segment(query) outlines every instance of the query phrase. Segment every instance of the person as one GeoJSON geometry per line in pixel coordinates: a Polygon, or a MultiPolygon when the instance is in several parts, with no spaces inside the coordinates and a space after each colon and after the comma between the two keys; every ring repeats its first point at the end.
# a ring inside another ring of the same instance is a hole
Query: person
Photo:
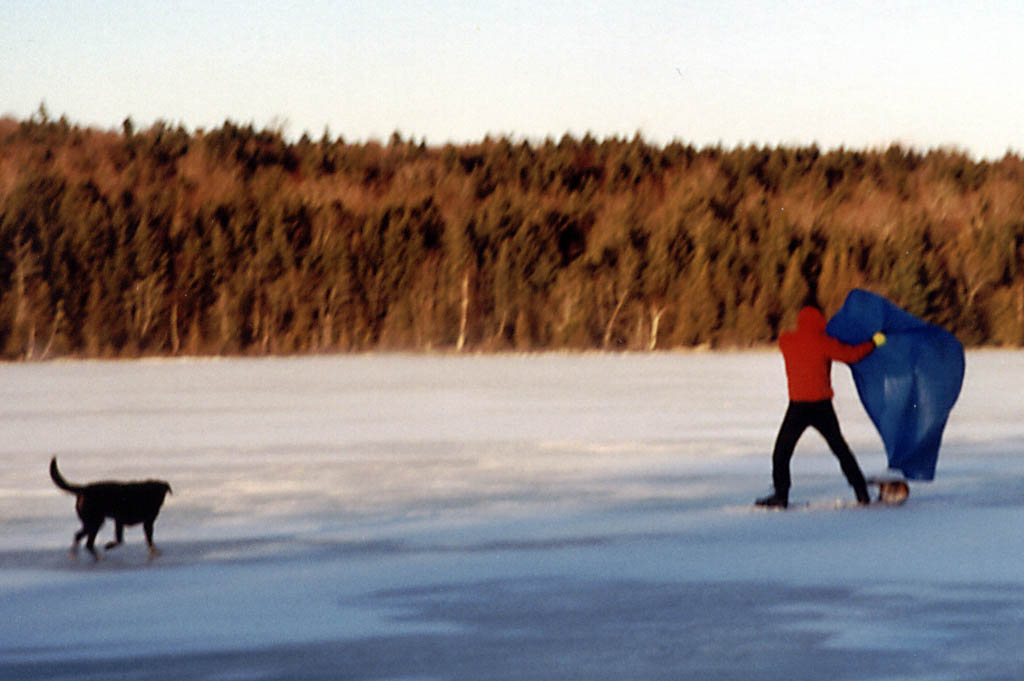
{"type": "Polygon", "coordinates": [[[775,442],[772,459],[773,494],[754,501],[758,506],[786,508],[791,484],[790,463],[797,442],[807,428],[812,427],[819,431],[838,460],[842,471],[855,493],[858,504],[870,504],[866,481],[860,467],[841,433],[837,417],[832,403],[831,364],[833,360],[851,364],[858,362],[885,342],[885,335],[878,331],[872,339],[857,345],[847,345],[826,334],[826,320],[821,310],[815,305],[807,305],[799,311],[796,331],[781,334],[779,344],[784,360],[790,401],[775,442]]]}

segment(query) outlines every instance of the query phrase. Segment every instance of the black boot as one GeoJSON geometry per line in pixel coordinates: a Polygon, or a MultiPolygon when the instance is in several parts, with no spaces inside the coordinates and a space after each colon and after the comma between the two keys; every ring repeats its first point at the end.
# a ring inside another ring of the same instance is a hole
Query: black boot
{"type": "Polygon", "coordinates": [[[768,508],[779,508],[784,509],[788,507],[788,496],[786,495],[775,492],[768,496],[760,498],[755,501],[755,505],[768,508]]]}

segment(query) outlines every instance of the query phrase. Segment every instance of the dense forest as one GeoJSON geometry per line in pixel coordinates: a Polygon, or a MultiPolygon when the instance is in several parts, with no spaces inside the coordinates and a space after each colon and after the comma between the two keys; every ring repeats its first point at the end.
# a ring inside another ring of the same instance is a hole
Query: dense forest
{"type": "Polygon", "coordinates": [[[833,313],[853,286],[886,295],[913,313],[953,331],[966,345],[1021,345],[1024,340],[1024,163],[1017,155],[982,163],[957,150],[916,151],[898,146],[872,150],[654,145],[641,138],[518,140],[491,137],[473,144],[430,146],[394,134],[389,141],[352,143],[329,135],[289,141],[280,131],[227,122],[217,129],[191,131],[161,122],[140,130],[128,118],[118,131],[86,128],[49,117],[43,107],[26,121],[0,117],[0,354],[8,359],[415,350],[677,349],[696,346],[743,347],[774,341],[809,295],[833,313]]]}

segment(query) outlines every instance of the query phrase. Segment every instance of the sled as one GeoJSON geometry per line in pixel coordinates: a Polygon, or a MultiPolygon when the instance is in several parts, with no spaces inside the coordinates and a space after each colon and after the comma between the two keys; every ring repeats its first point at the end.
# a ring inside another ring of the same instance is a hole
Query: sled
{"type": "Polygon", "coordinates": [[[871,503],[879,503],[894,506],[903,504],[907,500],[910,491],[908,483],[904,479],[896,477],[878,476],[866,478],[867,485],[877,487],[878,491],[878,497],[871,503]]]}

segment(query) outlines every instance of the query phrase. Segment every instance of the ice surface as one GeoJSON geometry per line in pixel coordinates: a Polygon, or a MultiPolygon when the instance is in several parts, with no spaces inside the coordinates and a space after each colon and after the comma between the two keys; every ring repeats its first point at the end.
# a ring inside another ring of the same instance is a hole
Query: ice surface
{"type": "MultiPolygon", "coordinates": [[[[896,509],[843,507],[852,495],[820,437],[808,433],[796,449],[793,499],[807,508],[783,513],[751,510],[749,501],[768,490],[772,441],[786,405],[781,358],[774,352],[628,355],[437,357],[371,355],[327,358],[11,364],[0,369],[0,679],[905,679],[1023,679],[1024,557],[1024,352],[969,352],[964,390],[950,421],[934,484],[914,484],[908,504],[896,509]],[[45,468],[54,454],[70,481],[159,477],[174,487],[155,528],[163,556],[149,562],[139,528],[128,528],[125,544],[97,563],[67,553],[76,526],[73,498],[52,487],[45,468]]],[[[833,368],[840,423],[866,474],[884,471],[883,447],[857,400],[848,369],[833,368]]]]}

